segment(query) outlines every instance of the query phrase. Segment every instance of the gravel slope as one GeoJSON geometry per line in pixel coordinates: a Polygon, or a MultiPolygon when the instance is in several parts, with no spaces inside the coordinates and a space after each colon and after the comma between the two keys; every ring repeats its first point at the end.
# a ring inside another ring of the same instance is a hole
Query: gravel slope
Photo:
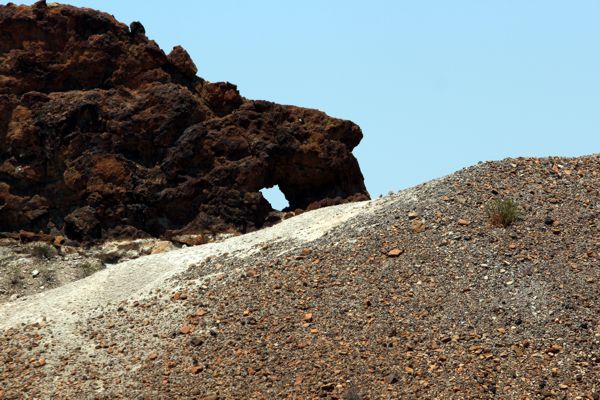
{"type": "Polygon", "coordinates": [[[215,243],[142,258],[123,263],[66,286],[0,306],[0,398],[136,398],[265,399],[288,398],[388,399],[398,398],[597,399],[600,392],[600,266],[600,155],[571,159],[512,159],[479,165],[378,200],[326,208],[304,214],[261,231],[215,243]],[[521,207],[521,219],[507,228],[492,227],[483,207],[497,197],[514,198],[521,207]]]}

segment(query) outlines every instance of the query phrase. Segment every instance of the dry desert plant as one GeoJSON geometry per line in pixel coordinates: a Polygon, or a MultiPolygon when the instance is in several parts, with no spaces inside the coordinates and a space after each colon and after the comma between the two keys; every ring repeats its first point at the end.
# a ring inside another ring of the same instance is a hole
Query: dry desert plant
{"type": "Polygon", "coordinates": [[[487,204],[485,209],[488,217],[492,225],[496,226],[507,227],[509,226],[520,217],[520,214],[518,205],[513,199],[495,199],[487,204]]]}

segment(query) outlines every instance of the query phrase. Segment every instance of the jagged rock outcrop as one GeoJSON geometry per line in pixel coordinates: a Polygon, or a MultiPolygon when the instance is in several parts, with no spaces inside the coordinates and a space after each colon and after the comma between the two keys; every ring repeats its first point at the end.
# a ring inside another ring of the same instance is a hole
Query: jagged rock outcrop
{"type": "Polygon", "coordinates": [[[208,82],[196,76],[197,69],[187,52],[178,46],[167,56],[154,41],[147,39],[143,26],[135,21],[129,28],[106,13],[40,1],[32,6],[0,5],[0,231],[62,232],[75,241],[113,237],[168,236],[206,231],[246,231],[261,227],[272,208],[259,191],[278,184],[293,209],[305,209],[368,198],[359,165],[351,153],[363,137],[360,128],[351,122],[332,118],[319,111],[244,99],[233,84],[208,82]]]}

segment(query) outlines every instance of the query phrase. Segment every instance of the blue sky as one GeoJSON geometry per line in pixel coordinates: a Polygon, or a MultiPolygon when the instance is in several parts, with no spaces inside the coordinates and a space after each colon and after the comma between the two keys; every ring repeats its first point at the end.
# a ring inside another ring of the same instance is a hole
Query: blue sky
{"type": "Polygon", "coordinates": [[[180,1],[132,0],[113,2],[74,0],[71,4],[103,9],[124,22],[142,21],[148,35],[166,51],[179,44],[187,49],[197,64],[200,76],[211,81],[225,80],[236,83],[245,97],[321,109],[332,116],[353,120],[361,126],[365,137],[355,153],[361,165],[368,188],[373,197],[420,183],[481,161],[517,156],[574,156],[600,152],[600,1],[506,0],[407,1],[377,0],[305,0],[301,1],[259,0],[180,1]]]}

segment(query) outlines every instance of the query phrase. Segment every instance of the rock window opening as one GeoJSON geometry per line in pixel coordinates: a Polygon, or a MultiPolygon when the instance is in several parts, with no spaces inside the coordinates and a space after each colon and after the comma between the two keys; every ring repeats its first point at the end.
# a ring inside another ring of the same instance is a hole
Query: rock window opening
{"type": "Polygon", "coordinates": [[[271,205],[274,210],[281,211],[288,207],[289,207],[289,203],[277,185],[270,188],[265,188],[261,190],[263,196],[271,205]]]}

